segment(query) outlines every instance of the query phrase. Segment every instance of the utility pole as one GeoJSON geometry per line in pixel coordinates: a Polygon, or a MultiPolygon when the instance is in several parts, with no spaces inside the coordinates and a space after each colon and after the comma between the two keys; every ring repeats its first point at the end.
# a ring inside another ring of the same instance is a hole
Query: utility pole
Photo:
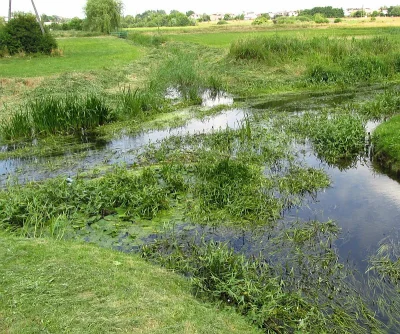
{"type": "Polygon", "coordinates": [[[12,0],[9,0],[9,6],[8,19],[8,23],[11,19],[11,9],[12,11],[11,7],[12,9],[11,4],[12,4],[12,0]]]}
{"type": "Polygon", "coordinates": [[[40,18],[37,10],[33,0],[31,0],[34,10],[36,14],[36,17],[41,29],[43,36],[45,33],[45,32],[40,18]]]}

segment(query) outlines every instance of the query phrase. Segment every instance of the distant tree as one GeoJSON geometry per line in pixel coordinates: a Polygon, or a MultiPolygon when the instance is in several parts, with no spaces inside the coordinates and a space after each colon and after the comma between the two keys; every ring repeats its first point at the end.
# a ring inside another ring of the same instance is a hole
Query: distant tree
{"type": "Polygon", "coordinates": [[[35,16],[31,14],[20,13],[16,14],[14,12],[14,17],[5,25],[0,36],[0,45],[5,46],[11,55],[19,52],[32,53],[41,53],[50,54],[53,49],[57,48],[56,40],[47,31],[43,34],[35,16]]]}
{"type": "Polygon", "coordinates": [[[359,10],[354,12],[350,15],[353,17],[363,17],[365,16],[365,12],[361,10],[359,10]]]}
{"type": "Polygon", "coordinates": [[[240,14],[236,16],[235,19],[236,20],[244,20],[244,14],[240,14]]]}
{"type": "Polygon", "coordinates": [[[67,23],[69,27],[69,30],[77,30],[79,31],[83,29],[83,20],[77,17],[74,17],[67,23]]]}
{"type": "Polygon", "coordinates": [[[371,15],[372,17],[376,17],[379,16],[380,13],[379,12],[375,10],[376,11],[373,11],[371,15]]]}
{"type": "Polygon", "coordinates": [[[388,9],[388,16],[400,16],[400,6],[390,6],[388,9]]]}
{"type": "Polygon", "coordinates": [[[89,30],[95,31],[99,31],[103,33],[109,33],[113,30],[118,29],[119,25],[120,26],[122,10],[123,8],[121,0],[87,0],[86,6],[84,8],[87,20],[87,26],[89,30]]]}
{"type": "Polygon", "coordinates": [[[210,15],[209,15],[205,13],[204,13],[201,18],[202,18],[202,19],[203,22],[207,22],[211,21],[210,15]]]}
{"type": "Polygon", "coordinates": [[[228,21],[233,19],[233,17],[229,14],[225,14],[223,18],[224,21],[228,21]]]}
{"type": "Polygon", "coordinates": [[[311,9],[309,9],[301,10],[299,15],[304,16],[313,16],[316,14],[321,14],[327,18],[334,18],[336,17],[340,18],[344,17],[344,12],[342,8],[334,8],[331,6],[327,6],[325,7],[315,7],[311,9]]]}
{"type": "Polygon", "coordinates": [[[186,12],[186,16],[189,17],[193,14],[194,14],[196,13],[192,10],[190,10],[186,12]]]}

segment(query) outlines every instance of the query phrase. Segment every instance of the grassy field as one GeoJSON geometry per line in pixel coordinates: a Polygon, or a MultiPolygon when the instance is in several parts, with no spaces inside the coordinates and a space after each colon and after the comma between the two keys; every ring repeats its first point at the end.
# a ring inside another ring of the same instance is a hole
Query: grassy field
{"type": "Polygon", "coordinates": [[[0,59],[0,65],[2,69],[0,73],[0,77],[5,78],[21,78],[40,77],[60,74],[66,72],[84,72],[108,68],[114,68],[119,66],[123,66],[137,59],[141,56],[141,52],[139,48],[133,46],[124,40],[111,37],[97,37],[91,38],[66,38],[58,40],[59,49],[61,50],[62,56],[44,56],[22,57],[16,57],[0,59]]]}
{"type": "Polygon", "coordinates": [[[1,281],[0,290],[0,332],[6,333],[103,333],[259,333],[231,310],[227,309],[223,310],[197,300],[191,295],[188,281],[177,275],[149,264],[135,255],[128,255],[88,245],[40,239],[33,240],[21,239],[2,235],[0,242],[1,281]]]}

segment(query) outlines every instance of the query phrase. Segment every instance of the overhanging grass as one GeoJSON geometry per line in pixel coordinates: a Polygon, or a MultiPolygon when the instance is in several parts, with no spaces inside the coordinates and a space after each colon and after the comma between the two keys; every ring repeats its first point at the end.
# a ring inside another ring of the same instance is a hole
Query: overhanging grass
{"type": "Polygon", "coordinates": [[[147,263],[138,257],[103,249],[88,245],[37,239],[37,240],[16,239],[3,235],[0,241],[0,274],[2,278],[0,286],[0,333],[35,333],[42,332],[59,333],[63,332],[76,333],[113,333],[117,332],[142,333],[258,333],[239,316],[230,310],[219,310],[208,304],[198,302],[191,296],[188,282],[183,278],[147,263]]]}
{"type": "Polygon", "coordinates": [[[128,42],[124,40],[111,37],[97,37],[95,38],[67,38],[58,40],[59,48],[62,50],[63,56],[45,56],[1,58],[0,63],[1,68],[0,77],[26,77],[47,76],[67,72],[82,72],[112,67],[123,66],[137,59],[141,56],[141,52],[139,48],[132,45],[128,42]]]}
{"type": "Polygon", "coordinates": [[[387,168],[393,172],[398,173],[400,172],[400,115],[396,115],[386,122],[382,124],[377,127],[373,134],[372,140],[374,147],[374,154],[376,159],[386,168],[387,168]]]}

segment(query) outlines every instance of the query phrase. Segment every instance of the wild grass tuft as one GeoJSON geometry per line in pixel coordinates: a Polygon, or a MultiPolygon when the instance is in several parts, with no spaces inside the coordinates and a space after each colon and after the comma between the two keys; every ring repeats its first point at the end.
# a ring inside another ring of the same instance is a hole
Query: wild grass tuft
{"type": "Polygon", "coordinates": [[[119,114],[126,116],[135,118],[140,119],[147,115],[153,114],[160,111],[162,108],[164,100],[157,91],[156,92],[150,88],[146,89],[138,89],[132,90],[131,88],[127,88],[117,95],[117,109],[119,114]]]}
{"type": "Polygon", "coordinates": [[[88,95],[84,97],[76,95],[67,95],[62,98],[47,96],[28,102],[22,110],[13,115],[9,121],[2,124],[2,132],[5,139],[12,140],[24,138],[28,138],[42,135],[74,133],[93,128],[111,121],[114,117],[110,108],[105,104],[105,100],[95,95],[88,95]]]}

